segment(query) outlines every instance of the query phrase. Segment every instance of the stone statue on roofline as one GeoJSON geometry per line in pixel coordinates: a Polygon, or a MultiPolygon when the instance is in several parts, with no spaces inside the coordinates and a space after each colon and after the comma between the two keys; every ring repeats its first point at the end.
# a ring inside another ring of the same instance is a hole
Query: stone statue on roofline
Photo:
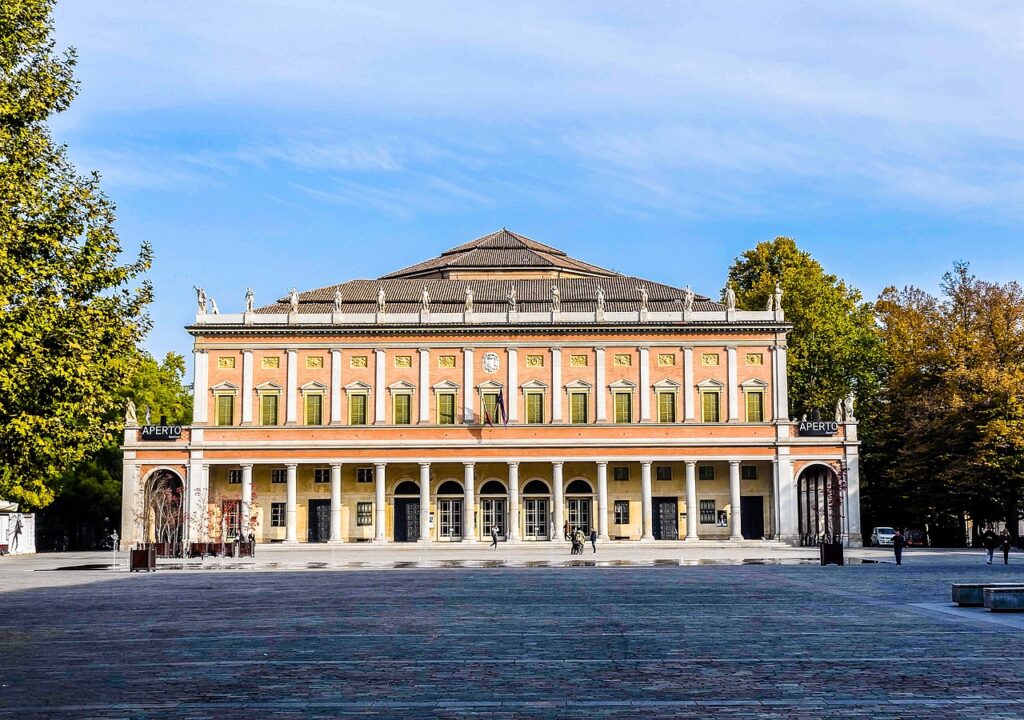
{"type": "Polygon", "coordinates": [[[640,312],[648,312],[648,305],[649,295],[647,290],[645,286],[641,285],[638,289],[640,296],[641,301],[641,305],[640,312]]]}
{"type": "Polygon", "coordinates": [[[465,289],[465,307],[464,309],[466,313],[472,313],[474,308],[474,292],[471,286],[467,285],[465,289]]]}
{"type": "Polygon", "coordinates": [[[421,299],[421,308],[423,312],[430,312],[430,295],[428,290],[425,285],[422,290],[421,299]]]}
{"type": "Polygon", "coordinates": [[[198,304],[197,312],[201,314],[205,314],[207,310],[207,297],[204,289],[201,287],[193,286],[197,294],[197,306],[198,304]]]}
{"type": "Polygon", "coordinates": [[[851,391],[844,400],[844,408],[845,418],[847,422],[852,422],[856,420],[854,413],[854,395],[851,391]]]}
{"type": "Polygon", "coordinates": [[[731,311],[736,309],[736,294],[729,282],[725,287],[724,293],[726,308],[731,311]]]}
{"type": "Polygon", "coordinates": [[[508,309],[509,313],[513,313],[517,312],[517,299],[516,288],[513,283],[507,295],[508,309]]]}
{"type": "Polygon", "coordinates": [[[209,301],[210,314],[217,315],[219,314],[219,309],[217,304],[215,300],[211,297],[209,301]]]}
{"type": "Polygon", "coordinates": [[[769,294],[768,298],[767,298],[765,310],[770,312],[774,310],[774,299],[775,299],[773,294],[769,294]]]}
{"type": "Polygon", "coordinates": [[[333,307],[335,313],[341,312],[343,300],[342,292],[340,286],[335,289],[333,300],[333,307]]]}
{"type": "Polygon", "coordinates": [[[126,403],[124,421],[126,426],[134,426],[138,424],[136,406],[132,399],[128,399],[126,403]]]}
{"type": "Polygon", "coordinates": [[[695,296],[693,291],[689,285],[687,285],[684,291],[684,312],[692,312],[695,296]]]}
{"type": "Polygon", "coordinates": [[[551,310],[556,313],[560,312],[560,291],[557,285],[553,285],[551,288],[551,310]]]}
{"type": "Polygon", "coordinates": [[[379,286],[377,296],[377,313],[384,313],[386,308],[386,298],[385,291],[383,286],[379,286]]]}
{"type": "Polygon", "coordinates": [[[843,404],[842,400],[837,400],[835,407],[835,420],[838,424],[843,422],[843,404]]]}
{"type": "Polygon", "coordinates": [[[605,309],[605,293],[602,286],[598,285],[597,288],[597,311],[603,313],[605,309]]]}
{"type": "Polygon", "coordinates": [[[782,304],[783,290],[780,283],[776,281],[774,292],[774,308],[777,312],[782,310],[782,304]]]}
{"type": "Polygon", "coordinates": [[[298,294],[296,288],[293,287],[290,291],[289,296],[289,312],[293,314],[298,312],[299,303],[299,299],[298,294]]]}
{"type": "Polygon", "coordinates": [[[249,313],[253,312],[255,295],[254,291],[251,287],[247,289],[245,296],[245,312],[249,313]]]}

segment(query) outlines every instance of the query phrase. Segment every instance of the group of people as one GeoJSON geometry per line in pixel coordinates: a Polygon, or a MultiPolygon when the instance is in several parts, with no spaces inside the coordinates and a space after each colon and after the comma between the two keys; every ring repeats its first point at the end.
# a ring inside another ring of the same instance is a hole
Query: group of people
{"type": "MultiPolygon", "coordinates": [[[[987,526],[981,536],[982,544],[986,552],[986,564],[992,565],[997,545],[1002,551],[1004,564],[1008,564],[1009,556],[1012,544],[1012,537],[1007,528],[1003,528],[1001,532],[997,535],[991,526],[987,526]]],[[[893,547],[896,565],[902,565],[903,549],[907,546],[907,541],[900,529],[896,529],[893,538],[893,547]]]]}
{"type": "Polygon", "coordinates": [[[567,521],[563,527],[563,531],[564,539],[571,541],[571,554],[576,555],[583,553],[587,539],[591,542],[593,550],[592,552],[596,554],[596,541],[598,536],[596,528],[590,530],[589,537],[581,527],[572,528],[567,521]]]}

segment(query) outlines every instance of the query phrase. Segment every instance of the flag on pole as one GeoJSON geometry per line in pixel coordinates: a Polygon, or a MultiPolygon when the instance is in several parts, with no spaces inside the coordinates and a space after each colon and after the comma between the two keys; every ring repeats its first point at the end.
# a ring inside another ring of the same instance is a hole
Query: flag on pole
{"type": "Polygon", "coordinates": [[[508,419],[504,401],[503,398],[503,392],[499,391],[496,407],[496,411],[504,426],[507,427],[508,419]]]}

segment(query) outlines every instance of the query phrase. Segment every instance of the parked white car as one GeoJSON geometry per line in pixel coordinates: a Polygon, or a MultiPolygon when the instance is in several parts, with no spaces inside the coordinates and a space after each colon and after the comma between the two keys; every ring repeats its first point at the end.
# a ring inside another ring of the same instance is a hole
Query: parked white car
{"type": "Polygon", "coordinates": [[[874,527],[871,536],[871,544],[877,546],[892,546],[895,532],[892,527],[874,527]]]}

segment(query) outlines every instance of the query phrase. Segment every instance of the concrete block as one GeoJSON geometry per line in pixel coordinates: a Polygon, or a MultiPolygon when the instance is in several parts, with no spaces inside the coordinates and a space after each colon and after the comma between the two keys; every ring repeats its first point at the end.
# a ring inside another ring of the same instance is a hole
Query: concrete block
{"type": "Polygon", "coordinates": [[[1024,610],[1024,586],[1017,586],[1015,587],[986,587],[983,591],[983,597],[984,607],[992,611],[1019,611],[1024,610]]]}
{"type": "Polygon", "coordinates": [[[1021,583],[1002,583],[990,582],[988,583],[955,583],[951,585],[952,595],[952,601],[962,607],[982,607],[984,601],[983,594],[983,590],[990,587],[994,588],[1001,587],[1018,587],[1022,585],[1021,583]]]}

